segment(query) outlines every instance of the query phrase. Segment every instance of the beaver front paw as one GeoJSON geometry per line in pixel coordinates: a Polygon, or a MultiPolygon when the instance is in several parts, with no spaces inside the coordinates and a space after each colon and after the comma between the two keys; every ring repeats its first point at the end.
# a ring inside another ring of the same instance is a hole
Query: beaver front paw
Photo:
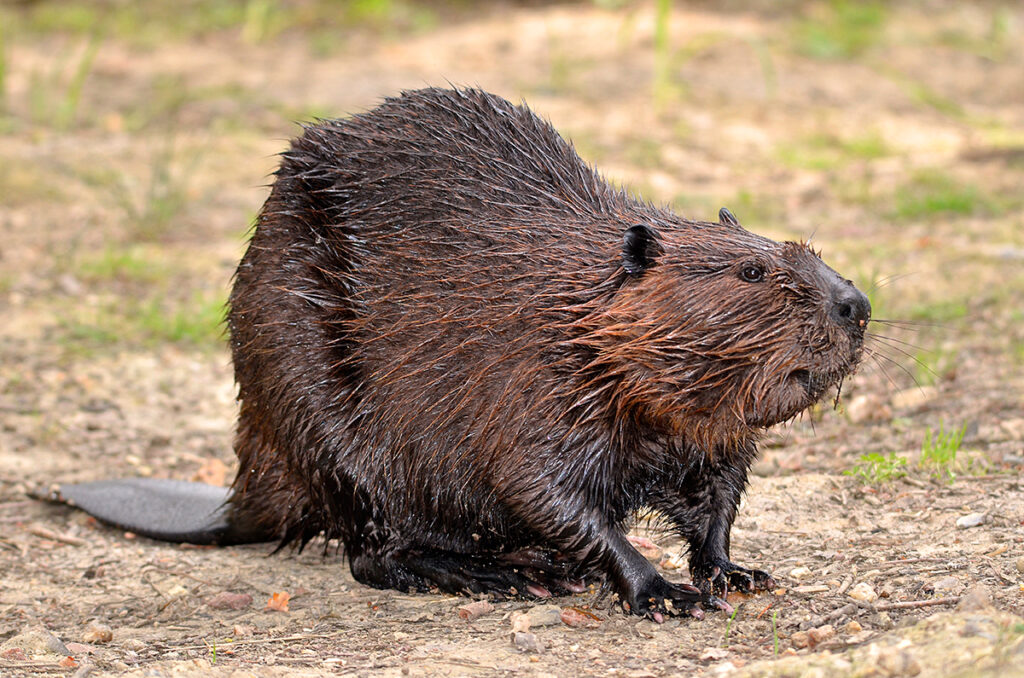
{"type": "Polygon", "coordinates": [[[730,590],[746,593],[752,593],[774,589],[777,585],[775,581],[767,572],[744,568],[726,559],[713,559],[698,564],[692,568],[693,581],[700,591],[708,595],[725,597],[730,590]]]}
{"type": "Polygon", "coordinates": [[[702,591],[697,587],[686,584],[677,584],[669,582],[659,576],[649,580],[622,598],[622,606],[629,612],[649,617],[660,623],[668,616],[691,616],[698,619],[704,619],[704,608],[732,611],[731,606],[719,598],[702,591]]]}

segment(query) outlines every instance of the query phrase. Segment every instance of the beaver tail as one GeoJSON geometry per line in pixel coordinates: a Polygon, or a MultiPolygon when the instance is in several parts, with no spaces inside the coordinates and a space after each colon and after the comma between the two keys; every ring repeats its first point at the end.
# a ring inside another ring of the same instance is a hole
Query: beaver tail
{"type": "Polygon", "coordinates": [[[165,541],[203,545],[228,545],[274,541],[278,535],[235,518],[230,489],[202,483],[150,478],[125,478],[84,483],[57,485],[29,493],[34,497],[79,508],[103,522],[142,536],[165,541]]]}

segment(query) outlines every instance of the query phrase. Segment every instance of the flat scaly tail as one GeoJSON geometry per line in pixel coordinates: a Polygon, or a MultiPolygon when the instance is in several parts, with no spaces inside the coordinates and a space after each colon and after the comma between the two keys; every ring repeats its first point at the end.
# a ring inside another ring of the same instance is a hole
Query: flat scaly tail
{"type": "Polygon", "coordinates": [[[229,545],[273,541],[278,538],[253,526],[239,525],[233,518],[230,489],[202,483],[150,478],[125,478],[84,483],[56,485],[30,493],[33,497],[78,508],[103,522],[139,535],[165,541],[203,545],[229,545]]]}

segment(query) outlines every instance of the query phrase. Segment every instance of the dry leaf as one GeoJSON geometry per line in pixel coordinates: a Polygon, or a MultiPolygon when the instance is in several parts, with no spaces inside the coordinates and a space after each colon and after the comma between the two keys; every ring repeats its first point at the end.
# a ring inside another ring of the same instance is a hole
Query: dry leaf
{"type": "Polygon", "coordinates": [[[290,594],[286,592],[274,592],[268,602],[265,610],[269,610],[285,612],[289,611],[288,602],[289,604],[290,594]]]}
{"type": "Polygon", "coordinates": [[[475,601],[474,602],[463,605],[458,608],[458,616],[462,619],[469,621],[473,621],[483,615],[493,611],[494,607],[489,601],[475,601]]]}
{"type": "Polygon", "coordinates": [[[602,620],[592,613],[577,607],[567,607],[562,610],[560,617],[562,622],[570,627],[583,628],[595,628],[600,626],[602,620]]]}

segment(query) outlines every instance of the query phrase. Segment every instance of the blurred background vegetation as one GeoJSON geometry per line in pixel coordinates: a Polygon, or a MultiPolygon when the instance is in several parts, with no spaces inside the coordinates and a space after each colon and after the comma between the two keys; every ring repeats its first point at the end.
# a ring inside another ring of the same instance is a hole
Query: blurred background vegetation
{"type": "Polygon", "coordinates": [[[160,346],[216,353],[223,350],[220,321],[232,270],[281,150],[303,121],[358,112],[405,88],[447,84],[476,85],[528,103],[574,141],[581,154],[618,183],[694,218],[710,219],[725,204],[750,228],[778,238],[813,239],[828,261],[870,293],[877,318],[900,322],[879,328],[878,362],[856,387],[868,392],[955,385],[968,390],[1024,365],[1024,52],[1024,9],[1016,2],[797,0],[779,2],[594,0],[565,3],[390,0],[241,0],[235,1],[23,0],[0,5],[0,296],[9,337],[34,339],[64,362],[160,346]]]}

